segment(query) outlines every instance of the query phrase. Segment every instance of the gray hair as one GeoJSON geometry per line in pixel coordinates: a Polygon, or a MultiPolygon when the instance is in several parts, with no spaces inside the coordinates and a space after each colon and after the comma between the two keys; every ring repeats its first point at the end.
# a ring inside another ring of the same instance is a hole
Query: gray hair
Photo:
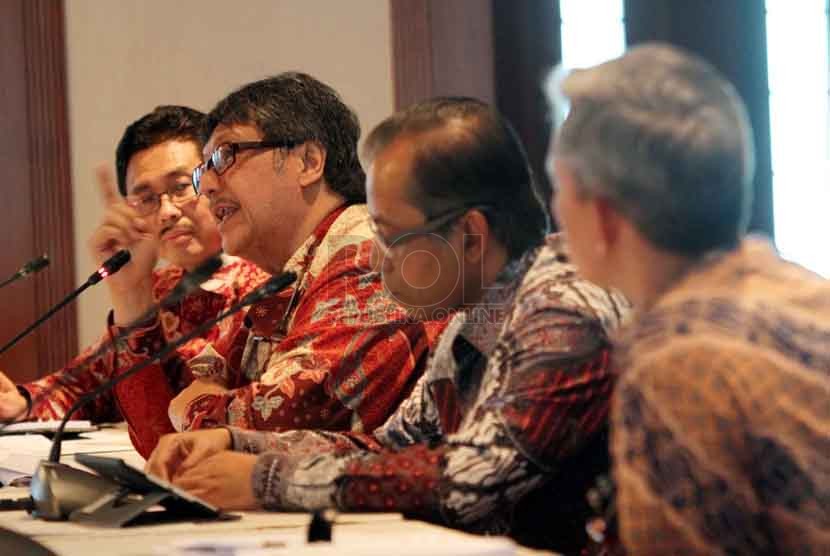
{"type": "Polygon", "coordinates": [[[751,127],[743,103],[732,85],[705,61],[668,45],[648,44],[630,49],[624,56],[586,70],[577,70],[566,76],[554,73],[548,84],[549,98],[555,110],[564,98],[570,104],[568,115],[560,127],[553,146],[553,156],[564,161],[577,175],[581,195],[604,197],[627,218],[656,246],[691,257],[713,250],[736,245],[746,231],[752,197],[751,185],[754,169],[754,150],[751,127]]]}

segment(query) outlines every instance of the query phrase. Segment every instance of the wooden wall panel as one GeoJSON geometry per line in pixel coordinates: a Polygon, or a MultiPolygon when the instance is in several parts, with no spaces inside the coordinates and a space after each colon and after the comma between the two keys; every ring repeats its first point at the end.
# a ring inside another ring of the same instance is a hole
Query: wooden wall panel
{"type": "MultiPolygon", "coordinates": [[[[0,324],[0,343],[4,343],[74,288],[74,258],[66,86],[66,67],[63,0],[4,0],[0,5],[0,71],[4,77],[0,85],[0,180],[3,190],[5,231],[0,234],[0,275],[6,277],[28,260],[41,253],[49,253],[52,265],[37,276],[0,290],[0,305],[5,309],[0,324]]],[[[77,350],[77,327],[75,306],[71,305],[57,314],[37,332],[0,357],[0,368],[19,381],[29,380],[47,373],[65,363],[77,350]]]]}
{"type": "Polygon", "coordinates": [[[492,33],[492,16],[490,3],[484,0],[390,0],[391,33],[395,107],[399,109],[426,98],[449,95],[473,96],[488,102],[494,101],[492,33]]]}

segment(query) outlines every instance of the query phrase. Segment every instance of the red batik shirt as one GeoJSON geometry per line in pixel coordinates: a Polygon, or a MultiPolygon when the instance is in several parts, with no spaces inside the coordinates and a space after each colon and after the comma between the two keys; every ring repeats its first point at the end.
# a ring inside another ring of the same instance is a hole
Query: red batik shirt
{"type": "Polygon", "coordinates": [[[204,395],[190,402],[180,431],[228,424],[243,428],[275,431],[304,428],[369,432],[383,423],[409,393],[423,371],[431,342],[445,325],[438,323],[407,322],[405,311],[385,294],[379,273],[371,268],[370,257],[373,245],[366,205],[353,205],[334,210],[285,264],[284,270],[297,272],[298,280],[288,289],[272,298],[252,306],[248,313],[248,328],[241,329],[230,343],[217,342],[192,362],[194,373],[221,378],[230,389],[225,395],[204,395]]]}
{"type": "Polygon", "coordinates": [[[566,260],[561,240],[554,236],[546,246],[509,265],[478,306],[453,317],[430,359],[427,371],[406,401],[374,435],[305,431],[270,434],[231,429],[234,450],[261,453],[252,478],[255,495],[265,508],[280,510],[308,510],[333,507],[346,511],[396,511],[474,532],[510,535],[522,542],[567,553],[578,552],[587,542],[584,526],[589,510],[584,496],[597,474],[607,470],[607,420],[613,377],[609,363],[609,334],[627,311],[626,301],[579,278],[566,260]]]}
{"type": "MultiPolygon", "coordinates": [[[[208,344],[232,333],[242,325],[243,315],[220,322],[202,336],[185,343],[161,366],[150,366],[78,410],[74,417],[99,422],[126,420],[133,442],[142,454],[146,456],[161,434],[174,432],[167,415],[170,400],[193,380],[185,364],[208,344]]],[[[164,343],[141,344],[140,339],[146,336],[146,330],[139,330],[121,342],[116,350],[108,349],[98,357],[85,361],[87,357],[111,341],[119,332],[110,315],[108,331],[95,343],[86,348],[63,368],[36,381],[20,386],[34,403],[29,417],[38,420],[60,419],[77,399],[160,349],[164,343]]],[[[223,254],[223,265],[212,278],[174,307],[163,310],[149,327],[166,341],[173,341],[228,308],[269,277],[253,263],[223,254]]],[[[165,297],[185,274],[182,268],[170,265],[154,272],[153,298],[158,301],[165,297]]]]}

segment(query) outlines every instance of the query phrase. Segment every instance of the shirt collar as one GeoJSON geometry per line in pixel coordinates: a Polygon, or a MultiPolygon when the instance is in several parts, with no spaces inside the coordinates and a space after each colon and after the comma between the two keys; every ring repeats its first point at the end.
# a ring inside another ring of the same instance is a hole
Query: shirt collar
{"type": "Polygon", "coordinates": [[[507,317],[512,307],[517,290],[527,272],[537,257],[540,248],[536,248],[527,252],[521,257],[510,262],[501,270],[496,279],[486,290],[480,302],[456,316],[459,321],[453,328],[457,329],[457,335],[462,337],[484,355],[489,355],[495,347],[507,317]]]}
{"type": "Polygon", "coordinates": [[[200,289],[207,292],[212,293],[222,294],[225,290],[231,286],[229,271],[234,264],[240,261],[240,259],[223,253],[221,253],[220,258],[222,262],[222,266],[212,277],[201,284],[200,289]]]}

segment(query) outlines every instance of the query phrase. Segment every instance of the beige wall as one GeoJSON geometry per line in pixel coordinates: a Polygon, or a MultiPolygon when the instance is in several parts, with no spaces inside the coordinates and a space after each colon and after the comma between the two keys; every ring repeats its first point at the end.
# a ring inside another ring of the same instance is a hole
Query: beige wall
{"type": "MultiPolygon", "coordinates": [[[[102,161],[113,163],[115,146],[126,124],[160,104],[186,104],[206,111],[223,96],[241,84],[285,70],[303,70],[332,85],[358,113],[364,132],[393,110],[388,0],[152,0],[68,0],[66,4],[69,96],[75,216],[75,237],[78,284],[94,270],[84,244],[102,214],[91,177],[93,166],[102,161]]],[[[79,302],[79,340],[84,347],[101,333],[108,305],[106,286],[86,292],[79,302]]]]}

